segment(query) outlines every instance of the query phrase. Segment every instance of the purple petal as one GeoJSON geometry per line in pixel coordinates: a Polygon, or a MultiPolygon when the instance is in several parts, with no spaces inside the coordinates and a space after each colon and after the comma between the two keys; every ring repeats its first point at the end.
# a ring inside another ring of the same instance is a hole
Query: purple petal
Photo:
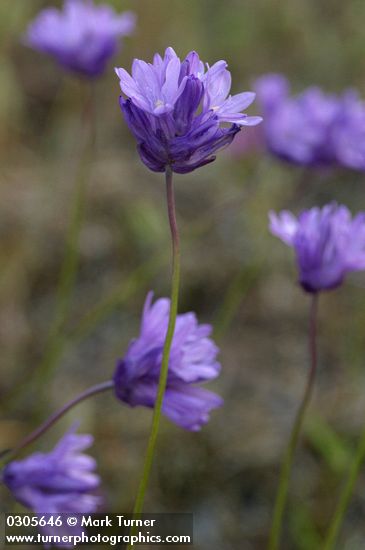
{"type": "Polygon", "coordinates": [[[171,388],[167,388],[163,404],[163,412],[173,422],[190,431],[199,431],[203,425],[209,421],[209,415],[212,410],[223,405],[223,400],[217,395],[209,391],[202,388],[185,385],[182,385],[171,388]]]}
{"type": "Polygon", "coordinates": [[[278,237],[289,246],[293,246],[294,238],[298,229],[298,221],[293,214],[287,211],[283,211],[278,215],[272,211],[269,213],[270,225],[270,230],[272,234],[278,237]]]}

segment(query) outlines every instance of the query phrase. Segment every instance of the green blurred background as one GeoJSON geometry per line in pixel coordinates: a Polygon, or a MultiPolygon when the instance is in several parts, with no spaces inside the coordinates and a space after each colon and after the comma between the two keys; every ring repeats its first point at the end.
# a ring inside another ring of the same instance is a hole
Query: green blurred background
{"type": "MultiPolygon", "coordinates": [[[[170,246],[162,175],[149,172],[140,161],[118,106],[119,87],[112,64],[129,68],[134,57],[148,59],[171,44],[182,57],[193,48],[209,63],[226,58],[233,75],[233,93],[251,89],[254,78],[266,72],[284,72],[297,90],[316,83],[333,92],[356,86],[365,97],[365,2],[361,0],[225,0],[160,0],[108,1],[119,10],[134,9],[138,16],[137,30],[111,64],[107,73],[95,83],[96,142],[85,200],[79,242],[80,261],[69,311],[56,345],[49,351],[49,333],[54,321],[57,286],[71,211],[75,174],[82,143],[80,120],[88,84],[66,74],[50,59],[23,46],[20,39],[28,23],[43,6],[61,3],[32,0],[1,0],[0,9],[0,301],[1,397],[0,448],[11,447],[44,417],[80,391],[111,376],[117,357],[122,356],[131,337],[137,335],[140,315],[147,290],[153,289],[157,296],[168,296],[170,246]],[[55,370],[50,379],[33,384],[33,375],[47,354],[55,370]]],[[[364,175],[356,172],[312,172],[288,166],[264,154],[240,155],[227,150],[212,164],[186,176],[176,176],[177,209],[182,241],[182,283],[180,311],[196,310],[200,321],[212,323],[221,349],[222,375],[212,387],[226,399],[224,408],[214,413],[209,424],[198,434],[185,433],[164,419],[146,507],[146,511],[194,511],[196,549],[201,550],[262,550],[265,546],[282,454],[303,389],[308,363],[306,334],[309,300],[297,285],[292,252],[267,232],[267,210],[291,206],[294,210],[335,199],[354,210],[364,209],[364,175]]],[[[352,453],[365,421],[364,327],[365,315],[364,276],[351,277],[344,287],[320,298],[320,368],[315,394],[295,462],[282,549],[314,550],[319,548],[352,453]]],[[[132,510],[151,421],[150,409],[130,409],[104,395],[80,405],[33,448],[47,450],[76,418],[81,421],[80,431],[95,433],[96,441],[91,453],[97,458],[108,509],[119,513],[132,510]]],[[[338,547],[342,550],[365,549],[365,476],[360,477],[338,547]]],[[[1,488],[1,509],[8,512],[15,509],[10,496],[1,488]]],[[[252,105],[249,114],[259,114],[259,105],[252,105]]]]}

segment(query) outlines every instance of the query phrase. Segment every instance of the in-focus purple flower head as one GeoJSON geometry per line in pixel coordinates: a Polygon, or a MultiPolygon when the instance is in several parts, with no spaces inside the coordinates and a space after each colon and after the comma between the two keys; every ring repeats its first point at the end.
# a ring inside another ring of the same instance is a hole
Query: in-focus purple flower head
{"type": "Polygon", "coordinates": [[[137,140],[139,153],[143,162],[153,171],[163,172],[169,165],[174,172],[186,173],[215,160],[214,152],[231,143],[234,137],[243,126],[253,126],[261,122],[261,118],[248,116],[242,112],[254,101],[255,93],[245,92],[230,96],[231,76],[226,62],[222,60],[206,68],[196,52],[191,51],[182,62],[173,49],[168,47],[163,58],[157,53],[151,63],[135,59],[132,66],[132,77],[124,68],[117,68],[116,73],[120,81],[121,90],[126,97],[120,96],[120,105],[128,125],[137,140]]]}
{"type": "MultiPolygon", "coordinates": [[[[96,465],[95,460],[82,452],[92,444],[94,438],[90,435],[79,435],[72,429],[61,438],[61,439],[50,453],[35,453],[22,460],[12,461],[3,470],[2,479],[17,501],[36,513],[47,513],[51,514],[66,513],[92,513],[96,511],[100,502],[100,497],[93,494],[100,484],[100,477],[95,473],[96,465]]],[[[51,528],[46,526],[46,530],[51,528]]]]}
{"type": "MultiPolygon", "coordinates": [[[[162,408],[163,413],[172,421],[183,428],[192,431],[198,431],[209,419],[210,410],[222,406],[223,402],[219,396],[197,385],[216,378],[220,371],[220,365],[217,359],[218,349],[210,337],[212,329],[210,325],[199,325],[194,312],[177,315],[176,325],[169,362],[168,380],[162,408]]],[[[152,303],[153,295],[150,291],[145,302],[139,337],[132,341],[124,357],[118,361],[114,377],[116,393],[117,397],[131,406],[139,405],[154,408],[161,366],[163,349],[168,323],[170,300],[164,297],[152,303]]]]}
{"type": "Polygon", "coordinates": [[[63,10],[59,10],[55,8],[47,8],[41,11],[32,23],[28,27],[25,38],[25,43],[32,48],[50,55],[56,59],[59,64],[65,68],[85,76],[94,77],[99,76],[104,70],[109,59],[117,52],[120,38],[133,32],[135,25],[135,14],[129,11],[119,15],[107,4],[94,5],[93,0],[65,0],[63,10]]]}
{"type": "Polygon", "coordinates": [[[340,166],[360,170],[365,170],[365,104],[361,102],[356,92],[348,90],[339,96],[324,93],[320,88],[313,86],[308,88],[300,94],[295,96],[290,95],[290,87],[288,81],[283,75],[275,74],[267,74],[258,79],[254,85],[264,118],[264,123],[261,128],[264,142],[270,152],[281,159],[298,165],[314,167],[329,167],[340,166]]]}
{"type": "Polygon", "coordinates": [[[347,207],[332,203],[320,208],[316,207],[302,212],[298,217],[287,211],[283,211],[278,215],[270,211],[270,231],[288,245],[294,248],[299,272],[299,282],[306,291],[314,293],[319,291],[333,289],[341,285],[347,273],[365,269],[365,213],[359,213],[353,219],[347,207]]]}

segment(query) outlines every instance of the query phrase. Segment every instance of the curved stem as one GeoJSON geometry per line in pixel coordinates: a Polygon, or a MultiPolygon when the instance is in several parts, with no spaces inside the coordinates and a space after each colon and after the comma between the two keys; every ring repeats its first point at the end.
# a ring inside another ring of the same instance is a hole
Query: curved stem
{"type": "Polygon", "coordinates": [[[14,457],[23,449],[34,442],[57,422],[62,417],[71,409],[78,404],[92,396],[109,390],[114,387],[114,382],[111,380],[96,385],[86,390],[79,395],[68,402],[59,410],[52,415],[40,426],[30,434],[18,445],[5,456],[7,462],[14,457]]]}
{"type": "Polygon", "coordinates": [[[282,465],[280,476],[279,485],[275,503],[271,529],[268,548],[270,550],[278,550],[279,546],[284,512],[286,503],[291,471],[296,447],[307,407],[311,397],[317,368],[317,346],[316,342],[317,330],[317,320],[318,298],[318,294],[313,294],[310,311],[309,330],[309,341],[310,367],[307,381],[302,401],[296,416],[290,436],[289,441],[282,465]]]}
{"type": "Polygon", "coordinates": [[[350,502],[359,473],[365,459],[365,428],[361,435],[357,450],[349,471],[348,478],[341,492],[338,503],[325,538],[325,541],[323,546],[323,550],[332,550],[335,546],[347,510],[350,502]]]}
{"type": "Polygon", "coordinates": [[[169,358],[175,327],[178,305],[179,284],[180,276],[180,263],[179,234],[176,220],[175,205],[172,175],[172,171],[169,166],[166,170],[166,182],[167,206],[171,233],[172,243],[172,269],[171,302],[169,316],[168,327],[164,345],[161,367],[159,382],[152,422],[152,426],[147,448],[143,470],[133,513],[138,516],[142,512],[143,508],[145,495],[148,483],[154,455],[162,410],[163,400],[167,382],[169,358]]]}

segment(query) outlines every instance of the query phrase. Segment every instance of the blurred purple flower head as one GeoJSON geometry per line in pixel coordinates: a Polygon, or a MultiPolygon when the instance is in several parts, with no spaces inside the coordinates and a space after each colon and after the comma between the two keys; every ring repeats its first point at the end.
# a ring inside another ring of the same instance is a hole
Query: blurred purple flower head
{"type": "Polygon", "coordinates": [[[353,219],[347,207],[333,203],[325,206],[321,209],[317,207],[302,212],[297,219],[291,212],[283,211],[278,215],[270,211],[270,231],[285,243],[295,249],[299,275],[299,282],[306,291],[313,292],[332,289],[341,285],[348,272],[365,270],[365,213],[359,213],[353,219]]]}
{"type": "Polygon", "coordinates": [[[81,452],[92,444],[94,438],[90,435],[76,435],[73,429],[64,435],[53,450],[48,453],[35,453],[22,460],[10,462],[4,469],[2,477],[4,483],[12,493],[15,499],[36,513],[47,513],[51,514],[66,513],[94,513],[99,505],[100,498],[91,493],[98,488],[101,479],[95,472],[96,464],[95,459],[81,452]]]}
{"type": "Polygon", "coordinates": [[[258,79],[255,84],[255,90],[263,111],[264,121],[262,128],[262,138],[270,152],[281,159],[299,165],[315,167],[329,167],[339,165],[349,168],[365,170],[365,104],[360,101],[356,93],[352,91],[347,91],[341,96],[326,94],[318,87],[310,87],[297,96],[290,96],[290,89],[288,81],[284,76],[276,74],[268,74],[258,79]]]}
{"type": "Polygon", "coordinates": [[[340,115],[333,130],[333,141],[335,145],[338,163],[346,167],[358,170],[365,170],[365,103],[361,100],[356,92],[350,90],[343,95],[340,115]]]}
{"type": "Polygon", "coordinates": [[[123,68],[115,69],[120,81],[121,90],[126,97],[120,96],[120,105],[128,125],[137,140],[140,158],[152,171],[163,172],[169,164],[174,172],[187,173],[214,160],[216,151],[231,143],[234,137],[243,126],[253,126],[261,122],[261,117],[250,117],[240,112],[254,102],[255,94],[251,92],[245,92],[230,96],[231,76],[225,61],[219,61],[206,69],[196,52],[190,52],[182,62],[171,47],[166,49],[164,59],[156,53],[152,64],[135,58],[132,67],[132,76],[123,68]]]}
{"type": "Polygon", "coordinates": [[[108,5],[94,5],[93,0],[65,0],[63,11],[53,8],[45,8],[28,27],[25,39],[26,44],[32,48],[48,54],[55,58],[62,67],[90,77],[99,76],[105,69],[107,62],[118,51],[118,39],[133,32],[135,25],[135,16],[131,11],[119,15],[108,5]]]}
{"type": "MultiPolygon", "coordinates": [[[[220,365],[216,359],[218,349],[210,337],[211,325],[199,325],[194,312],[177,315],[175,331],[170,356],[167,386],[164,398],[162,411],[171,421],[190,431],[198,431],[209,419],[209,414],[212,409],[219,407],[224,403],[216,394],[195,385],[216,378],[220,371],[220,365]]],[[[139,405],[154,408],[161,366],[163,348],[167,329],[170,304],[170,299],[160,298],[152,305],[153,293],[150,291],[145,302],[139,337],[132,341],[124,357],[118,361],[114,377],[117,397],[133,407],[139,405]]]]}

